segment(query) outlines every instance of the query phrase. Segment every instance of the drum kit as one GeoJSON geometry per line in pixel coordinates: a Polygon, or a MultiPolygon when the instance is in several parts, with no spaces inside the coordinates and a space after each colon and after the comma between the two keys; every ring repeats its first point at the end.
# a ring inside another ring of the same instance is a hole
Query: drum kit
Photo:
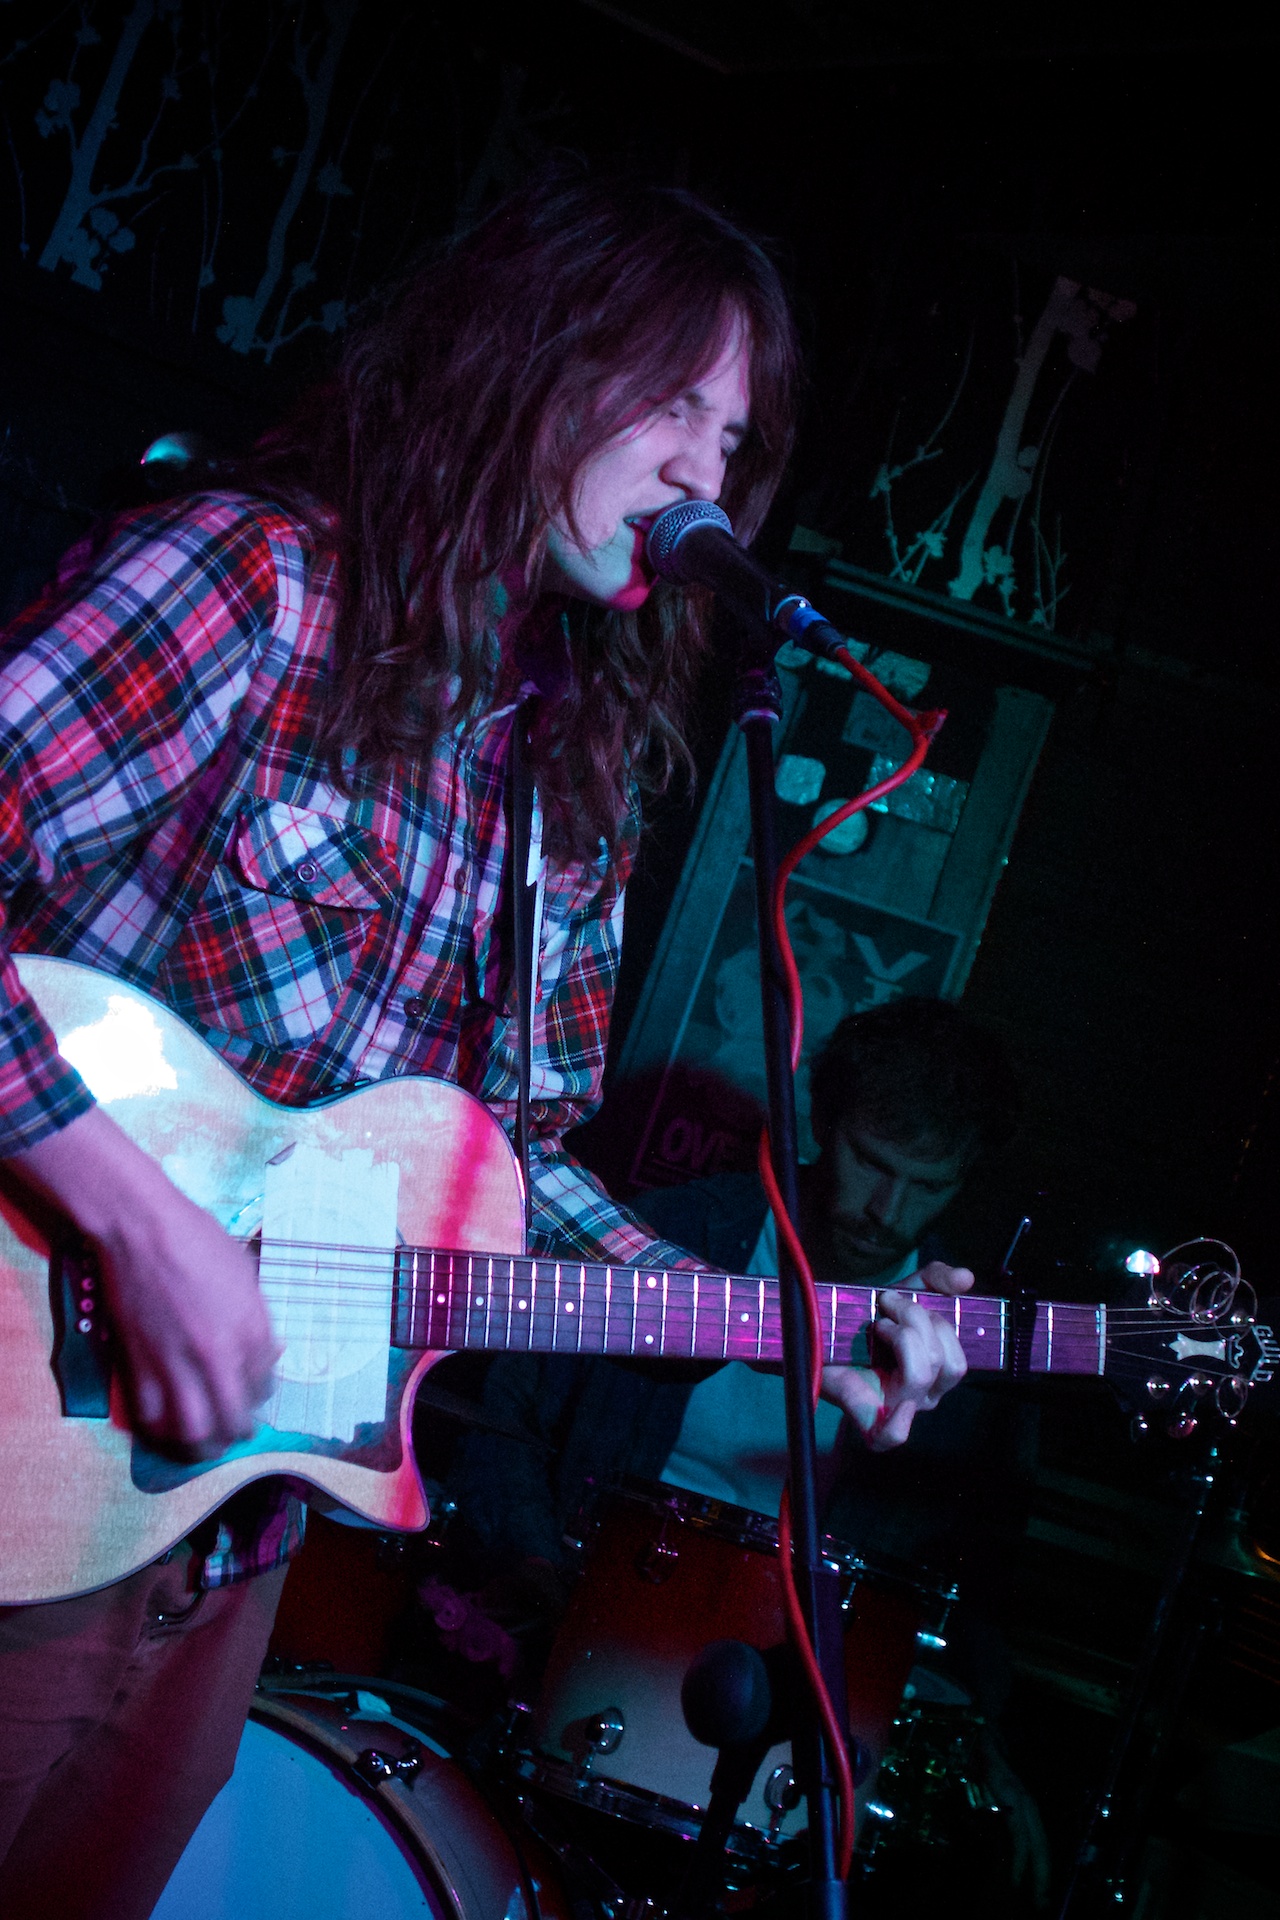
{"type": "MultiPolygon", "coordinates": [[[[197,1831],[156,1912],[159,1920],[392,1920],[423,1913],[440,1920],[626,1920],[691,1913],[688,1870],[707,1814],[717,1753],[691,1731],[689,1675],[712,1676],[723,1647],[760,1650],[776,1696],[752,1779],[730,1828],[717,1876],[724,1907],[785,1909],[804,1872],[804,1803],[795,1781],[785,1721],[793,1681],[785,1639],[774,1519],[670,1486],[634,1482],[596,1498],[583,1536],[580,1572],[531,1702],[515,1700],[485,1728],[437,1696],[382,1674],[338,1671],[322,1658],[274,1662],[261,1683],[232,1778],[197,1831]]],[[[906,1852],[951,1847],[967,1822],[985,1832],[998,1817],[977,1757],[981,1723],[966,1695],[936,1668],[956,1591],[909,1567],[871,1562],[831,1539],[823,1547],[841,1597],[850,1729],[858,1781],[857,1875],[868,1889],[906,1852]]],[[[306,1647],[377,1654],[370,1641],[349,1638],[362,1584],[385,1620],[397,1544],[380,1553],[381,1536],[354,1534],[308,1588],[320,1626],[306,1647]],[[313,1596],[341,1580],[326,1614],[313,1596]]]]}

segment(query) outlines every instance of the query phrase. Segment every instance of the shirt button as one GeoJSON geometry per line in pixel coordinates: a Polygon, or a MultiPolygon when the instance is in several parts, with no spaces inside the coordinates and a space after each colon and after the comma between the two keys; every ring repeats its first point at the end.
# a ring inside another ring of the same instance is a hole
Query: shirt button
{"type": "Polygon", "coordinates": [[[454,885],[456,890],[460,891],[464,890],[467,883],[467,868],[459,866],[454,876],[454,885]]]}
{"type": "Polygon", "coordinates": [[[316,862],[308,859],[300,863],[296,869],[297,878],[304,883],[312,883],[320,877],[320,869],[316,862]]]}
{"type": "Polygon", "coordinates": [[[405,999],[403,1009],[407,1018],[414,1021],[424,1018],[428,1010],[428,1003],[426,997],[419,995],[414,995],[405,999]]]}

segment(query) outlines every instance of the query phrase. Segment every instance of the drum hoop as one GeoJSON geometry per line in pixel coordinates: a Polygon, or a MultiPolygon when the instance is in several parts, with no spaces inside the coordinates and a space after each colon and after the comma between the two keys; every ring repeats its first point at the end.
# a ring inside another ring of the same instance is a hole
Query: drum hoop
{"type": "MultiPolygon", "coordinates": [[[[413,1785],[397,1777],[372,1784],[355,1772],[352,1754],[323,1718],[308,1713],[305,1705],[291,1705],[282,1687],[256,1693],[248,1717],[301,1746],[326,1766],[342,1786],[355,1793],[377,1818],[444,1912],[456,1920],[476,1920],[460,1891],[456,1861],[442,1853],[414,1798],[413,1785]]],[[[491,1805],[459,1765],[441,1754],[436,1743],[415,1729],[410,1733],[449,1768],[463,1790],[481,1807],[512,1851],[514,1870],[522,1888],[527,1877],[522,1857],[491,1805]]],[[[346,1718],[348,1731],[354,1723],[369,1730],[369,1745],[382,1745],[379,1735],[392,1726],[405,1732],[405,1723],[355,1710],[346,1718]]],[[[302,1686],[294,1697],[300,1704],[316,1697],[317,1688],[302,1686]]],[[[382,1683],[366,1676],[363,1685],[376,1693],[382,1683]]]]}
{"type": "MultiPolygon", "coordinates": [[[[602,1490],[603,1498],[616,1497],[730,1544],[776,1557],[778,1549],[777,1521],[773,1517],[673,1485],[628,1476],[614,1487],[602,1490]]],[[[835,1536],[823,1535],[820,1546],[827,1569],[856,1584],[864,1581],[918,1597],[925,1611],[953,1606],[959,1597],[955,1584],[925,1568],[869,1558],[835,1536]]]]}
{"type": "MultiPolygon", "coordinates": [[[[518,1777],[552,1794],[598,1812],[669,1833],[684,1840],[696,1840],[706,1813],[690,1804],[600,1775],[590,1774],[542,1756],[525,1753],[516,1757],[515,1770],[518,1777]]],[[[775,1839],[750,1823],[735,1823],[727,1842],[728,1850],[737,1857],[754,1861],[776,1860],[781,1850],[795,1839],[796,1835],[780,1835],[775,1839]]]]}

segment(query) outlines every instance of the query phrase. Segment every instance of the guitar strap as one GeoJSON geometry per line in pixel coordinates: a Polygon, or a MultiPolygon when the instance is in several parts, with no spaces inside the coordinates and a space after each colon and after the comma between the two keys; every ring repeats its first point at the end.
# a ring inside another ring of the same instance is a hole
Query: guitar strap
{"type": "Polygon", "coordinates": [[[505,798],[508,817],[510,920],[517,1019],[517,1057],[518,1085],[515,1142],[523,1179],[526,1241],[532,1226],[529,1116],[534,982],[536,977],[535,946],[537,938],[538,869],[541,865],[541,847],[533,848],[535,792],[528,750],[529,727],[537,696],[524,699],[517,709],[512,724],[505,798]]]}

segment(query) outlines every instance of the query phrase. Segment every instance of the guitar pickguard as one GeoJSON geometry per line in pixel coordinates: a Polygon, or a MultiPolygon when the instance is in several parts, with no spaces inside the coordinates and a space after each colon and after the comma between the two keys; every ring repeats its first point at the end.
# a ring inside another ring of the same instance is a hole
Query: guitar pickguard
{"type": "MultiPolygon", "coordinates": [[[[397,1351],[391,1354],[385,1416],[381,1422],[362,1424],[351,1441],[327,1439],[304,1433],[280,1431],[264,1423],[252,1438],[238,1444],[211,1461],[184,1463],[154,1450],[135,1435],[131,1449],[130,1470],[133,1485],[141,1492],[151,1494],[169,1492],[186,1485],[213,1469],[261,1456],[287,1454],[342,1461],[377,1473],[394,1474],[403,1459],[400,1431],[400,1407],[405,1384],[419,1355],[397,1351]]],[[[263,1464],[262,1476],[279,1471],[278,1464],[263,1464]]]]}

